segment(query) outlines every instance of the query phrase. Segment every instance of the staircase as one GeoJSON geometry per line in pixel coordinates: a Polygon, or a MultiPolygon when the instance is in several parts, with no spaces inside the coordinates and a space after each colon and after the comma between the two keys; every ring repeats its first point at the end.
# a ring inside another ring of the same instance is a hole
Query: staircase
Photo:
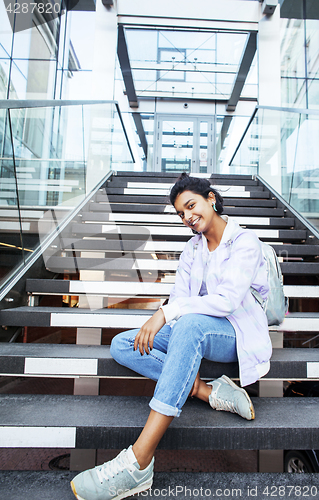
{"type": "MultiPolygon", "coordinates": [[[[118,172],[96,194],[52,244],[44,258],[47,269],[61,278],[67,275],[73,279],[28,279],[25,283],[30,305],[0,310],[0,324],[5,326],[78,328],[78,344],[2,343],[0,351],[0,376],[75,377],[79,380],[88,380],[124,378],[142,378],[137,374],[117,364],[111,357],[108,345],[96,345],[102,328],[104,333],[140,327],[168,296],[173,283],[179,256],[192,233],[183,225],[168,201],[168,190],[177,177],[173,174],[118,172]],[[51,296],[79,296],[79,307],[55,307],[41,306],[41,298],[51,296]],[[90,342],[92,329],[98,333],[90,342]]],[[[319,334],[319,317],[318,308],[319,244],[312,232],[258,180],[248,176],[229,176],[215,175],[211,183],[220,190],[224,200],[224,212],[240,224],[253,230],[259,238],[273,246],[281,262],[286,294],[290,299],[290,311],[280,327],[270,327],[275,346],[270,371],[260,384],[260,395],[270,395],[273,386],[278,397],[254,397],[256,420],[248,422],[226,412],[214,412],[202,401],[188,400],[179,419],[174,420],[160,443],[162,449],[206,450],[249,449],[268,450],[319,449],[318,415],[319,403],[315,398],[282,398],[282,381],[319,379],[319,349],[300,347],[304,341],[306,346],[316,345],[312,338],[319,334]]],[[[0,401],[0,442],[2,447],[44,447],[78,449],[122,449],[134,441],[142,429],[149,411],[149,397],[85,395],[79,391],[73,395],[17,395],[3,394],[0,401]]],[[[208,484],[212,477],[219,485],[225,476],[223,488],[229,486],[230,475],[185,475],[155,475],[154,487],[163,488],[169,484],[208,484]]],[[[319,483],[315,477],[310,482],[281,475],[247,475],[236,483],[247,489],[247,481],[262,487],[267,479],[278,485],[309,485],[319,489],[319,483]]],[[[213,363],[203,360],[200,377],[209,380],[224,374],[238,381],[238,364],[213,363]]],[[[2,498],[18,498],[18,488],[26,479],[26,473],[1,472],[0,485],[14,496],[2,498]]],[[[57,478],[65,484],[74,473],[54,473],[50,475],[40,472],[34,474],[41,485],[41,477],[53,500],[54,494],[57,478]]],[[[33,499],[44,498],[35,488],[34,481],[30,485],[33,499]]],[[[72,498],[66,485],[62,498],[72,498]]]]}

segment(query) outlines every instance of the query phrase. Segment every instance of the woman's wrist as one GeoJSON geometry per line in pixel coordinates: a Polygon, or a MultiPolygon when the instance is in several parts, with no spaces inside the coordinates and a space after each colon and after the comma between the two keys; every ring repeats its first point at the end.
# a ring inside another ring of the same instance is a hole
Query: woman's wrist
{"type": "Polygon", "coordinates": [[[180,313],[180,309],[178,304],[175,300],[171,303],[166,305],[160,306],[160,308],[162,311],[164,315],[166,323],[167,323],[173,320],[177,320],[181,315],[180,313]]]}

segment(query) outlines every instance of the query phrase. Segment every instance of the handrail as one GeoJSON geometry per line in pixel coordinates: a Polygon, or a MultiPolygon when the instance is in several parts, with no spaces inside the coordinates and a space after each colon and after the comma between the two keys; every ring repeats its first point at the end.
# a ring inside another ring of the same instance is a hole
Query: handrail
{"type": "Polygon", "coordinates": [[[29,260],[25,264],[21,263],[19,267],[14,272],[14,276],[5,283],[0,293],[0,303],[12,288],[34,264],[37,260],[56,238],[67,226],[86,204],[92,196],[116,171],[110,170],[105,176],[90,192],[79,205],[74,208],[65,218],[62,222],[58,223],[54,230],[49,234],[46,237],[35,250],[29,260]]]}
{"type": "Polygon", "coordinates": [[[261,109],[279,111],[289,112],[299,114],[318,115],[319,115],[319,110],[310,109],[306,108],[299,108],[279,107],[267,106],[257,105],[256,107],[257,109],[261,109]]]}

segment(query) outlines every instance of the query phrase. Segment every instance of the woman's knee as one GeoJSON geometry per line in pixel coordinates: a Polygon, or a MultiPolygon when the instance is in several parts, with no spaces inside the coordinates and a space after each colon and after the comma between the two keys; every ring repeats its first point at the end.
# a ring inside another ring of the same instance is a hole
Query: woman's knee
{"type": "Polygon", "coordinates": [[[116,335],[111,341],[110,352],[111,356],[117,361],[121,363],[121,360],[125,357],[128,350],[132,350],[132,345],[138,330],[130,330],[116,335]]]}

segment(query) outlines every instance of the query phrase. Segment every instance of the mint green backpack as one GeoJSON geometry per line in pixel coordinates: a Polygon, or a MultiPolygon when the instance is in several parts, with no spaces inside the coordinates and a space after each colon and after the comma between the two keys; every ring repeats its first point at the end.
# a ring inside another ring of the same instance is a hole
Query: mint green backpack
{"type": "Polygon", "coordinates": [[[262,253],[267,265],[267,273],[269,288],[269,293],[267,299],[264,301],[260,294],[254,288],[250,288],[252,294],[264,310],[267,316],[268,324],[269,326],[280,325],[283,321],[288,310],[288,299],[284,294],[282,273],[277,256],[273,247],[261,241],[260,241],[262,248],[262,253]]]}

